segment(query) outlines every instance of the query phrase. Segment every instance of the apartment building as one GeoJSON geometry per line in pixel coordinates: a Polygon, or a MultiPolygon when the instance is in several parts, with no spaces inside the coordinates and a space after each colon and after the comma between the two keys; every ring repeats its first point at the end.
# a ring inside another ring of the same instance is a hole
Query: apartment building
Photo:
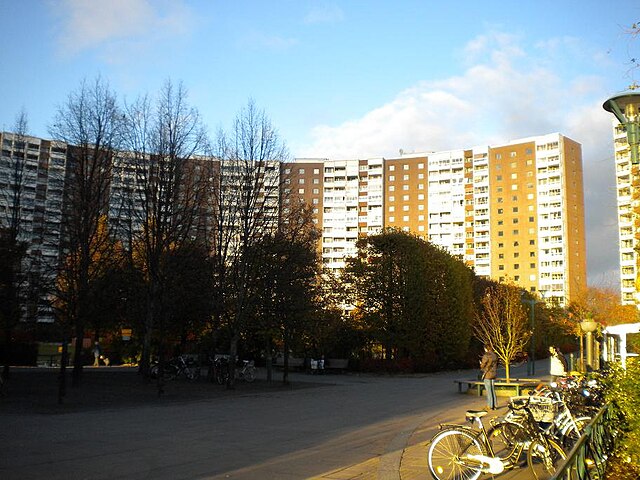
{"type": "MultiPolygon", "coordinates": [[[[263,173],[266,217],[273,218],[295,198],[312,206],[315,221],[322,233],[320,247],[324,266],[337,272],[344,268],[346,258],[355,255],[358,237],[377,233],[387,226],[411,232],[444,248],[473,267],[477,274],[502,281],[509,279],[547,299],[564,303],[586,286],[586,263],[581,145],[558,133],[510,141],[504,144],[425,153],[400,153],[396,157],[345,160],[303,158],[292,162],[266,165],[263,173]]],[[[0,134],[0,220],[4,227],[15,208],[12,203],[12,173],[18,164],[24,171],[20,204],[21,238],[29,242],[31,263],[25,271],[54,272],[60,256],[64,188],[67,171],[67,146],[52,141],[6,133],[0,134]]],[[[623,288],[623,300],[631,302],[635,294],[636,256],[634,248],[631,207],[631,178],[623,131],[616,128],[616,152],[623,288]]],[[[135,166],[123,151],[114,166],[110,195],[109,218],[123,240],[141,222],[137,216],[135,166]]],[[[211,165],[223,180],[219,187],[227,191],[241,190],[235,181],[238,165],[220,163],[216,158],[200,159],[211,165]]],[[[31,314],[45,320],[51,316],[32,303],[31,314]]],[[[207,219],[200,228],[208,229],[207,219]]]]}
{"type": "MultiPolygon", "coordinates": [[[[0,226],[6,228],[10,226],[12,217],[16,214],[18,230],[18,240],[27,242],[28,251],[21,270],[34,285],[37,277],[40,281],[51,281],[54,276],[60,255],[62,211],[67,159],[67,146],[53,141],[5,132],[0,132],[0,143],[2,147],[0,158],[0,226]]],[[[52,321],[53,317],[45,304],[40,301],[32,288],[22,292],[30,298],[25,298],[27,307],[23,313],[26,319],[38,318],[47,321],[52,321]]]]}
{"type": "Polygon", "coordinates": [[[343,269],[345,257],[355,254],[355,243],[359,235],[372,234],[391,227],[410,232],[443,247],[472,266],[477,274],[501,281],[511,280],[548,300],[564,304],[586,286],[586,262],[582,162],[581,144],[557,133],[512,141],[504,144],[438,152],[402,154],[396,157],[356,160],[303,159],[300,164],[314,164],[317,171],[324,165],[324,177],[316,186],[324,194],[314,197],[317,224],[321,225],[323,261],[326,266],[335,270],[343,269]]]}
{"type": "Polygon", "coordinates": [[[640,228],[637,212],[638,188],[638,166],[631,163],[629,146],[624,126],[613,120],[613,129],[616,183],[619,248],[621,300],[623,304],[636,304],[639,299],[639,292],[636,279],[638,278],[639,270],[638,263],[640,259],[637,252],[637,241],[635,234],[640,228]]]}

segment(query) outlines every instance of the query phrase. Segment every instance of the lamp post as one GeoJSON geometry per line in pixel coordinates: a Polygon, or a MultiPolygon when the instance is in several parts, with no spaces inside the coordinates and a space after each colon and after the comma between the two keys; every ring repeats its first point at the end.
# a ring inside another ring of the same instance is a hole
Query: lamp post
{"type": "Polygon", "coordinates": [[[585,319],[580,323],[580,327],[582,331],[586,334],[585,348],[586,352],[586,368],[594,369],[593,359],[593,338],[592,333],[596,330],[597,326],[597,322],[589,319],[585,319]]]}
{"type": "Polygon", "coordinates": [[[629,90],[614,96],[604,102],[603,108],[614,115],[620,123],[625,127],[630,151],[630,157],[632,165],[638,164],[640,160],[639,150],[640,136],[640,92],[634,91],[639,87],[634,84],[629,90]]]}

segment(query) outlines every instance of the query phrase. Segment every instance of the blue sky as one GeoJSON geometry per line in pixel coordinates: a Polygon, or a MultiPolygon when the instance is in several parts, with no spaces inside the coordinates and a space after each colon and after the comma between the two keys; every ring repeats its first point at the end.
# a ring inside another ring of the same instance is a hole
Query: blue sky
{"type": "Polygon", "coordinates": [[[640,79],[640,69],[634,69],[633,57],[640,57],[640,39],[628,34],[629,27],[640,20],[640,3],[636,0],[424,1],[197,0],[0,0],[0,55],[2,59],[0,129],[11,130],[17,113],[24,107],[30,119],[30,133],[46,138],[56,109],[83,80],[103,76],[119,95],[130,100],[144,93],[155,94],[166,79],[183,82],[212,134],[220,127],[226,128],[250,97],[268,114],[295,157],[363,158],[397,154],[398,150],[426,151],[487,145],[552,132],[562,133],[583,144],[589,280],[591,285],[617,288],[618,264],[611,117],[600,107],[605,99],[640,79]]]}

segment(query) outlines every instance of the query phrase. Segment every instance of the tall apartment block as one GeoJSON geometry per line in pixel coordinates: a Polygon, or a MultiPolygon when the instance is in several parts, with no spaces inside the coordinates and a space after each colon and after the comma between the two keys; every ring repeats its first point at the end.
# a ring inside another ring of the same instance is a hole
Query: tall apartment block
{"type": "MultiPolygon", "coordinates": [[[[36,277],[52,281],[60,256],[60,242],[63,198],[66,172],[67,147],[63,144],[34,137],[17,135],[12,133],[0,132],[0,143],[2,147],[0,158],[0,227],[9,227],[13,213],[18,210],[18,240],[27,241],[28,250],[23,270],[33,286],[36,277]]],[[[24,313],[25,318],[52,321],[53,317],[46,307],[38,302],[37,295],[26,299],[27,309],[24,313]]]]}
{"type": "Polygon", "coordinates": [[[344,258],[355,253],[355,242],[359,235],[375,233],[388,226],[412,233],[443,247],[466,262],[479,275],[502,281],[511,280],[532,292],[537,292],[546,300],[564,304],[586,286],[586,262],[582,162],[581,145],[565,136],[556,133],[512,141],[506,144],[448,151],[416,154],[401,154],[397,157],[360,160],[299,159],[289,168],[315,172],[313,177],[299,177],[298,193],[313,203],[317,222],[322,228],[322,255],[325,266],[337,270],[344,267],[344,258]]]}
{"type": "Polygon", "coordinates": [[[637,212],[638,204],[638,173],[637,166],[632,166],[626,132],[623,126],[614,120],[613,129],[616,181],[619,248],[621,300],[623,304],[636,304],[639,292],[636,279],[638,278],[639,270],[638,263],[640,259],[636,250],[637,242],[635,234],[639,229],[637,212]]]}

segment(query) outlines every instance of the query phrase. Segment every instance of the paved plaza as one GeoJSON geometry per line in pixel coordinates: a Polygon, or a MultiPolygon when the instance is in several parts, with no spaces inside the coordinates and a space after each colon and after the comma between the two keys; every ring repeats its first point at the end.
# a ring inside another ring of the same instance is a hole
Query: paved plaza
{"type": "MultiPolygon", "coordinates": [[[[303,388],[245,391],[241,389],[230,395],[217,395],[188,402],[163,403],[56,414],[6,411],[0,401],[0,478],[7,480],[20,479],[326,479],[336,480],[357,479],[401,480],[430,478],[426,465],[426,445],[440,422],[461,422],[466,409],[484,407],[484,398],[460,393],[452,380],[473,377],[478,371],[402,376],[383,376],[350,374],[315,376],[294,373],[291,377],[293,384],[310,384],[303,388]]],[[[504,479],[528,478],[517,470],[499,476],[504,479]]],[[[498,398],[503,407],[497,414],[504,413],[505,398],[498,398]]]]}

